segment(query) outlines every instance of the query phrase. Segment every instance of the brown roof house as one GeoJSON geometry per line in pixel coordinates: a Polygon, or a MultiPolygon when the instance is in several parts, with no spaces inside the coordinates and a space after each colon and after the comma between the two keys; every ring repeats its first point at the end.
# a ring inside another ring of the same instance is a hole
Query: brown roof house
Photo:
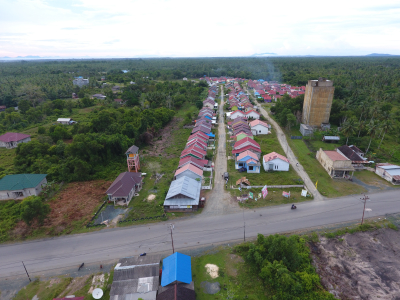
{"type": "Polygon", "coordinates": [[[23,134],[19,133],[8,132],[0,136],[0,147],[3,147],[8,149],[15,148],[21,143],[26,143],[30,141],[31,141],[30,136],[30,135],[23,134]]]}
{"type": "Polygon", "coordinates": [[[349,173],[352,172],[354,173],[354,168],[352,165],[352,161],[342,154],[336,151],[325,151],[320,148],[316,155],[316,158],[332,178],[343,178],[349,176],[349,173]]]}
{"type": "Polygon", "coordinates": [[[141,190],[142,186],[142,178],[140,172],[122,172],[116,179],[109,188],[106,193],[108,196],[109,201],[113,201],[115,205],[125,205],[127,206],[134,195],[141,190]]]}
{"type": "Polygon", "coordinates": [[[337,148],[337,152],[338,152],[342,154],[352,161],[352,164],[355,169],[360,170],[364,169],[366,164],[370,163],[369,162],[356,153],[353,149],[346,145],[344,145],[342,146],[337,148]]]}

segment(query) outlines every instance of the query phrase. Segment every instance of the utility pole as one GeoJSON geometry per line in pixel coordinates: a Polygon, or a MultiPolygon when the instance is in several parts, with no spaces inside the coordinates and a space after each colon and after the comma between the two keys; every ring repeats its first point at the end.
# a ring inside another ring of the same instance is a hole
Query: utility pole
{"type": "Polygon", "coordinates": [[[174,229],[174,225],[172,224],[168,225],[170,226],[170,232],[171,236],[172,246],[173,253],[175,253],[174,250],[174,246],[173,239],[172,230],[174,229]]]}
{"type": "Polygon", "coordinates": [[[22,260],[22,263],[23,265],[29,280],[31,283],[31,280],[26,268],[22,260]]]}
{"type": "Polygon", "coordinates": [[[363,198],[359,198],[364,202],[363,214],[362,215],[362,220],[361,225],[363,224],[365,209],[366,203],[369,198],[369,197],[364,194],[364,197],[363,198]]]}

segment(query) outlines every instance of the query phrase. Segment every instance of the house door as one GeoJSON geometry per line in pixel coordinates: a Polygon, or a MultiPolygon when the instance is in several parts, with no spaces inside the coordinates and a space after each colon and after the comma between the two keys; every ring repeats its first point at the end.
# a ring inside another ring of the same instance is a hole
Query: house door
{"type": "Polygon", "coordinates": [[[268,170],[271,171],[275,170],[274,169],[274,164],[272,163],[271,162],[268,166],[268,170]]]}

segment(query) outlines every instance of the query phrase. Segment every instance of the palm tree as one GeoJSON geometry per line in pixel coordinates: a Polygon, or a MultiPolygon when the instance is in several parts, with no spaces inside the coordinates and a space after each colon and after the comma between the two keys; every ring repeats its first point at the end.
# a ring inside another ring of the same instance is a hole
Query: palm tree
{"type": "Polygon", "coordinates": [[[365,120],[363,120],[358,123],[359,130],[358,137],[360,137],[360,135],[361,131],[365,128],[366,124],[365,120]]]}
{"type": "Polygon", "coordinates": [[[346,145],[348,144],[348,140],[349,136],[353,135],[357,126],[357,124],[354,118],[350,118],[344,123],[342,128],[341,130],[346,137],[347,137],[346,144],[346,145]]]}
{"type": "Polygon", "coordinates": [[[360,123],[363,114],[367,111],[368,111],[369,106],[367,102],[361,102],[359,106],[360,110],[361,108],[361,113],[359,121],[360,123]]]}
{"type": "Polygon", "coordinates": [[[373,121],[372,120],[368,126],[367,125],[368,133],[369,137],[370,135],[370,139],[368,147],[366,151],[366,153],[368,153],[372,139],[376,134],[379,127],[378,124],[377,124],[373,121]]]}
{"type": "Polygon", "coordinates": [[[383,123],[381,127],[381,128],[383,131],[383,135],[380,143],[378,147],[378,149],[379,149],[381,145],[385,135],[388,131],[393,130],[393,123],[391,119],[386,119],[383,123]]]}

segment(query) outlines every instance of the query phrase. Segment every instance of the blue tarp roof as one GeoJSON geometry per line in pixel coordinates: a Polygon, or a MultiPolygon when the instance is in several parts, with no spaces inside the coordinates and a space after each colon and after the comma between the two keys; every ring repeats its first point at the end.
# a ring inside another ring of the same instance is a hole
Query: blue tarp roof
{"type": "Polygon", "coordinates": [[[166,286],[176,281],[177,281],[189,284],[192,282],[191,261],[191,257],[177,252],[164,259],[163,258],[162,275],[161,286],[166,286]]]}
{"type": "Polygon", "coordinates": [[[206,115],[205,118],[207,118],[211,120],[212,118],[210,116],[206,115]]]}
{"type": "Polygon", "coordinates": [[[208,133],[210,134],[206,134],[211,137],[215,137],[215,135],[211,133],[208,133]]]}

